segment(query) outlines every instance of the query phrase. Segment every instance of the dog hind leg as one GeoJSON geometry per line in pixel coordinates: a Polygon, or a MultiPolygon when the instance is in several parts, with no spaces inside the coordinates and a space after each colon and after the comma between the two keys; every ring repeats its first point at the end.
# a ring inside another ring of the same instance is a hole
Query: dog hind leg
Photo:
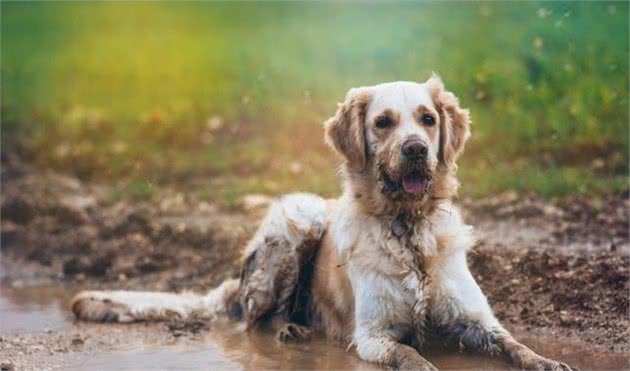
{"type": "Polygon", "coordinates": [[[240,298],[245,320],[248,327],[255,325],[261,318],[271,316],[272,324],[279,337],[285,339],[292,336],[282,336],[281,331],[287,332],[294,337],[300,337],[308,331],[295,330],[297,325],[291,323],[290,316],[291,305],[290,300],[299,283],[300,273],[304,265],[312,256],[324,233],[326,216],[326,201],[318,196],[306,194],[291,194],[283,197],[271,205],[266,215],[246,249],[242,273],[240,298]]]}

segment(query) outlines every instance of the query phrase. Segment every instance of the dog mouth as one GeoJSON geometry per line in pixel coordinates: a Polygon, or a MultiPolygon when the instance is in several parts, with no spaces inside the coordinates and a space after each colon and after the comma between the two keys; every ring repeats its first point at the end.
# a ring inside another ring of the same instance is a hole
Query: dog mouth
{"type": "Polygon", "coordinates": [[[430,184],[430,176],[425,172],[418,170],[414,170],[405,174],[398,179],[394,179],[385,172],[383,172],[383,179],[387,190],[391,192],[397,192],[402,190],[406,194],[413,196],[423,195],[427,190],[430,184]]]}
{"type": "Polygon", "coordinates": [[[402,186],[405,192],[414,195],[419,194],[423,194],[427,187],[428,183],[428,179],[425,177],[418,171],[414,171],[402,177],[402,186]]]}

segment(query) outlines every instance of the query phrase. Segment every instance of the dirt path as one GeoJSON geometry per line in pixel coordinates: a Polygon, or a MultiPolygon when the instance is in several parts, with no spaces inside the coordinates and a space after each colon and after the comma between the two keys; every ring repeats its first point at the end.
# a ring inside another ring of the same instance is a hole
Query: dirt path
{"type": "MultiPolygon", "coordinates": [[[[8,291],[35,285],[66,287],[54,299],[63,304],[68,292],[86,287],[173,290],[191,289],[202,291],[236,274],[240,248],[253,231],[263,209],[254,207],[248,210],[226,211],[191,194],[183,195],[167,188],[158,190],[155,201],[106,203],[105,189],[57,174],[39,172],[27,165],[12,163],[2,165],[2,291],[5,298],[8,291]]],[[[629,194],[592,198],[579,197],[552,203],[506,193],[493,198],[463,201],[467,221],[477,227],[480,241],[468,257],[471,267],[498,316],[511,330],[584,345],[595,353],[618,357],[627,365],[630,335],[629,308],[630,243],[628,235],[629,194]]],[[[69,357],[63,355],[127,349],[151,339],[160,339],[154,345],[163,346],[190,336],[194,345],[196,334],[167,325],[104,326],[89,324],[66,325],[59,327],[29,331],[25,334],[4,334],[0,339],[0,360],[10,365],[37,369],[61,367],[69,357]]]]}

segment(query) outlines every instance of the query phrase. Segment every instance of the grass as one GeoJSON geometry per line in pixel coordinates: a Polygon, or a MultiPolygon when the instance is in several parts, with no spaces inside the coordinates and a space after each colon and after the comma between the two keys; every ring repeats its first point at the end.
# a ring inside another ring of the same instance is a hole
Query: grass
{"type": "Polygon", "coordinates": [[[124,199],[130,199],[138,201],[143,200],[149,200],[154,196],[155,190],[155,185],[145,179],[128,179],[130,180],[125,180],[123,184],[112,185],[108,190],[109,191],[106,195],[105,202],[109,204],[113,204],[124,199]]]}
{"type": "Polygon", "coordinates": [[[482,195],[508,189],[554,197],[574,193],[618,191],[627,188],[629,121],[629,27],[627,2],[348,3],[87,2],[1,2],[1,26],[2,146],[21,144],[41,166],[73,172],[81,177],[112,182],[128,178],[118,197],[152,195],[146,185],[168,182],[202,189],[207,197],[233,203],[244,193],[259,192],[276,194],[297,189],[333,195],[338,191],[332,157],[322,144],[321,122],[331,114],[349,87],[393,80],[423,80],[433,71],[439,72],[447,84],[472,111],[475,133],[460,166],[465,195],[482,195]]]}

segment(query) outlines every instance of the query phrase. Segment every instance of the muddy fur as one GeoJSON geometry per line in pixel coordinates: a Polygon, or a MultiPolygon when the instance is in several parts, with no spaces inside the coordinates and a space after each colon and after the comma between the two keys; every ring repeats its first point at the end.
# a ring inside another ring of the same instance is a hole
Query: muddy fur
{"type": "Polygon", "coordinates": [[[439,325],[429,323],[427,326],[427,339],[429,343],[451,349],[455,349],[472,353],[478,353],[490,355],[499,355],[501,350],[498,345],[497,340],[498,334],[486,330],[477,321],[458,321],[458,322],[439,325]]]}
{"type": "Polygon", "coordinates": [[[296,317],[305,317],[296,314],[297,302],[301,294],[299,290],[309,283],[300,284],[304,271],[303,267],[311,260],[324,231],[325,201],[315,196],[298,194],[283,197],[272,205],[257,232],[247,246],[240,278],[239,299],[247,328],[253,327],[262,320],[270,322],[280,338],[284,340],[293,336],[301,337],[308,332],[301,329],[294,322],[296,317]]]}

